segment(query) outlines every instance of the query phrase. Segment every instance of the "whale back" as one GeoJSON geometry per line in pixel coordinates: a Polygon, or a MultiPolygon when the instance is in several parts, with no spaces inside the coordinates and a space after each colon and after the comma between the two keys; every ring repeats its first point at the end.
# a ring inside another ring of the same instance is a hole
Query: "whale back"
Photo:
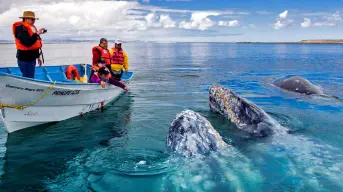
{"type": "Polygon", "coordinates": [[[324,94],[321,88],[313,84],[307,80],[301,77],[297,76],[290,76],[292,77],[282,78],[284,79],[279,79],[273,82],[274,85],[280,88],[288,91],[295,92],[308,95],[322,95],[324,94]]]}

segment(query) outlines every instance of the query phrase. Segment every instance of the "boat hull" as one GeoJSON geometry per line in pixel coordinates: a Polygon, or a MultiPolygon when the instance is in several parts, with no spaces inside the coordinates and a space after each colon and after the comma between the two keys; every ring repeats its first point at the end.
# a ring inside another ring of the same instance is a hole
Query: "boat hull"
{"type": "Polygon", "coordinates": [[[1,109],[1,115],[7,132],[10,133],[23,129],[48,123],[55,122],[63,121],[76,116],[82,115],[86,113],[100,108],[106,106],[110,102],[117,98],[115,97],[111,100],[105,100],[101,102],[97,102],[92,104],[83,105],[63,106],[39,106],[37,107],[33,106],[23,110],[11,109],[1,109]]]}
{"type": "MultiPolygon", "coordinates": [[[[118,87],[108,84],[106,88],[102,88],[99,84],[83,83],[58,83],[54,84],[50,82],[40,81],[9,75],[0,75],[0,103],[10,105],[18,106],[23,105],[25,106],[37,101],[33,106],[21,110],[5,107],[0,110],[2,119],[4,123],[6,131],[10,133],[27,128],[51,122],[56,122],[65,120],[73,117],[78,116],[97,109],[103,107],[120,96],[125,91],[118,87]],[[44,93],[48,93],[43,98],[39,99],[44,93]]],[[[122,80],[124,84],[129,84],[131,78],[122,80]]]]}

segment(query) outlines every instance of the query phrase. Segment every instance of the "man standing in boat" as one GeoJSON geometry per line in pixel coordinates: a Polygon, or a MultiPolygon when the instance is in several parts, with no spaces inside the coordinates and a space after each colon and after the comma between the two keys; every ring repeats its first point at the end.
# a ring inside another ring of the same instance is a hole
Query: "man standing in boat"
{"type": "Polygon", "coordinates": [[[39,19],[35,17],[35,13],[31,11],[25,11],[21,17],[22,21],[16,22],[12,25],[12,31],[14,36],[17,52],[16,56],[18,65],[22,73],[23,77],[34,78],[35,68],[36,64],[36,60],[38,60],[38,65],[40,66],[42,65],[42,61],[40,57],[41,53],[42,43],[40,35],[47,31],[43,28],[38,31],[34,24],[34,22],[39,19]]]}
{"type": "Polygon", "coordinates": [[[115,46],[110,50],[111,56],[111,68],[112,74],[115,78],[120,79],[123,73],[123,67],[125,70],[127,74],[128,72],[128,57],[126,53],[124,51],[121,46],[122,45],[122,41],[120,40],[116,40],[115,42],[115,46]]]}
{"type": "Polygon", "coordinates": [[[93,47],[92,52],[93,57],[92,60],[92,64],[95,65],[97,64],[100,59],[103,59],[107,65],[110,65],[110,51],[108,49],[108,43],[107,39],[103,38],[101,38],[98,46],[93,47]]]}
{"type": "Polygon", "coordinates": [[[108,42],[106,38],[101,38],[98,46],[94,46],[92,49],[92,56],[93,54],[92,61],[92,68],[90,76],[90,79],[95,71],[96,73],[98,66],[97,68],[98,61],[102,60],[104,64],[108,67],[110,67],[110,52],[108,49],[108,42]]]}

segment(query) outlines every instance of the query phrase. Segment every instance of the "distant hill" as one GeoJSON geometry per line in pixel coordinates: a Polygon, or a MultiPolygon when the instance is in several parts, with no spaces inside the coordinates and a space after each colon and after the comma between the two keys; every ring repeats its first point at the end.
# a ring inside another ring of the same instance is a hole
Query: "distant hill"
{"type": "Polygon", "coordinates": [[[249,44],[249,43],[266,44],[343,44],[343,39],[339,40],[327,40],[321,39],[323,40],[317,39],[319,40],[304,40],[296,42],[236,42],[239,43],[245,43],[249,44]]]}
{"type": "Polygon", "coordinates": [[[0,40],[0,44],[9,44],[14,42],[12,41],[4,40],[0,40]]]}
{"type": "Polygon", "coordinates": [[[299,42],[301,43],[316,44],[343,44],[343,39],[339,40],[303,40],[299,42]]]}

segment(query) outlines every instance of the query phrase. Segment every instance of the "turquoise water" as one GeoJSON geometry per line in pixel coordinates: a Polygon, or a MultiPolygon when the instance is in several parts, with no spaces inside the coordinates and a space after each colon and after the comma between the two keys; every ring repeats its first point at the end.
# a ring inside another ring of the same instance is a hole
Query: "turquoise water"
{"type": "MultiPolygon", "coordinates": [[[[59,123],[21,131],[8,135],[0,125],[0,191],[176,191],[343,191],[343,122],[343,103],[337,100],[325,98],[304,96],[282,91],[269,85],[274,79],[288,75],[300,75],[323,87],[327,94],[343,98],[343,45],[280,45],[208,43],[177,43],[173,44],[141,43],[130,43],[123,46],[129,54],[130,67],[135,73],[134,80],[130,83],[131,93],[125,94],[117,101],[106,107],[104,112],[97,111],[59,123]],[[218,83],[230,88],[257,104],[284,126],[296,131],[294,134],[253,140],[241,140],[244,134],[236,129],[229,121],[209,111],[208,102],[208,87],[214,83],[218,83]],[[209,120],[230,146],[220,153],[213,153],[209,156],[187,159],[173,156],[165,152],[165,139],[168,129],[176,114],[186,109],[197,111],[209,120]]],[[[78,44],[47,44],[44,50],[47,65],[81,62],[90,62],[90,51],[93,44],[82,43],[78,44]]],[[[13,45],[0,45],[0,50],[9,57],[3,58],[2,65],[15,65],[13,45]]]]}

